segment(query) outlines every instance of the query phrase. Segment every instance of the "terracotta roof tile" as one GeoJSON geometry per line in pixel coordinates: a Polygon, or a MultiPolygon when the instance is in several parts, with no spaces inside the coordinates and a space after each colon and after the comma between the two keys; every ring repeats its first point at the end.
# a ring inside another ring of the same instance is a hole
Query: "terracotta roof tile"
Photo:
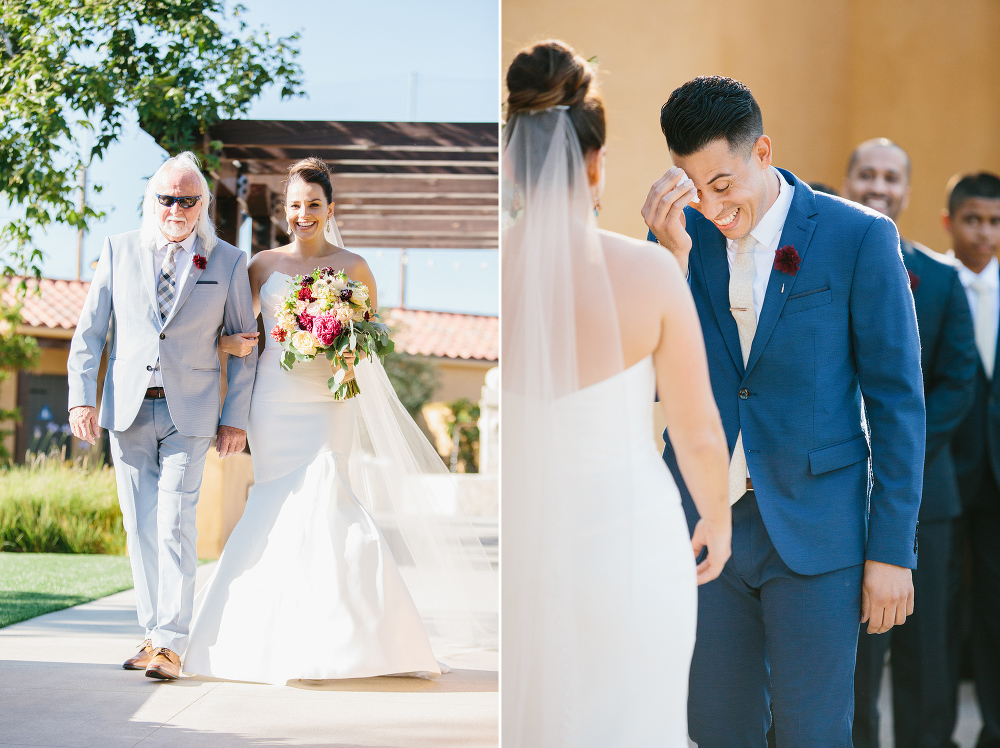
{"type": "Polygon", "coordinates": [[[416,355],[428,355],[449,358],[498,361],[499,322],[497,317],[400,309],[392,309],[388,322],[397,331],[394,336],[397,350],[416,355]]]}
{"type": "MultiPolygon", "coordinates": [[[[416,355],[426,355],[456,359],[498,361],[499,322],[497,317],[400,309],[392,309],[387,320],[394,329],[397,350],[416,355]]],[[[23,301],[22,316],[25,324],[34,327],[69,330],[75,329],[90,284],[86,281],[74,281],[41,279],[41,295],[29,292],[23,301]]],[[[12,279],[10,286],[2,291],[2,301],[6,306],[14,301],[13,288],[20,279],[12,279]]],[[[30,292],[35,289],[37,282],[31,278],[28,282],[30,292]]]]}
{"type": "MultiPolygon", "coordinates": [[[[42,328],[71,330],[75,328],[90,284],[85,281],[43,279],[39,282],[33,279],[28,280],[29,293],[24,297],[21,314],[25,325],[42,328]],[[40,286],[40,295],[34,292],[40,286]]],[[[5,306],[15,302],[14,290],[21,278],[13,278],[0,295],[5,306]]]]}

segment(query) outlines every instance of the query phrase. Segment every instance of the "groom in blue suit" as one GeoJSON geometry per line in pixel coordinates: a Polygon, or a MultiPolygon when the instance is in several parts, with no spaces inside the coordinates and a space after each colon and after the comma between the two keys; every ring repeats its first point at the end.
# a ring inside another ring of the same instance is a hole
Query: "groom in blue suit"
{"type": "MultiPolygon", "coordinates": [[[[652,186],[642,212],[652,238],[671,251],[689,277],[706,344],[713,388],[732,452],[729,481],[733,515],[733,554],[720,577],[700,588],[697,639],[690,678],[689,731],[700,747],[764,746],[773,715],[777,744],[783,748],[851,747],[853,682],[859,620],[879,634],[904,621],[913,608],[912,570],[917,560],[917,521],[923,473],[925,417],[918,336],[912,296],[893,221],[871,210],[812,190],[789,172],[771,167],[771,140],[764,134],[760,110],[749,89],[737,80],[715,76],[695,78],[674,91],[661,111],[661,125],[675,166],[652,186]]],[[[664,458],[680,487],[690,527],[698,520],[666,432],[664,458]]]]}

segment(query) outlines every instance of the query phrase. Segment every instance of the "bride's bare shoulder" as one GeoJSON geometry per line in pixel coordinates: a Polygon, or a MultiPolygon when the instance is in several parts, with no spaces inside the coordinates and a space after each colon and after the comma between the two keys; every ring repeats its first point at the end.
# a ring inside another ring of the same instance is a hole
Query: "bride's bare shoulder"
{"type": "Polygon", "coordinates": [[[644,280],[659,285],[668,277],[678,277],[680,272],[678,262],[670,252],[654,242],[635,239],[613,232],[601,230],[600,235],[609,271],[614,274],[626,277],[630,280],[640,282],[644,280]]]}
{"type": "Polygon", "coordinates": [[[279,261],[286,253],[287,247],[280,247],[272,249],[263,250],[254,254],[250,259],[248,265],[249,274],[252,282],[255,281],[259,284],[264,281],[276,266],[279,261]]]}

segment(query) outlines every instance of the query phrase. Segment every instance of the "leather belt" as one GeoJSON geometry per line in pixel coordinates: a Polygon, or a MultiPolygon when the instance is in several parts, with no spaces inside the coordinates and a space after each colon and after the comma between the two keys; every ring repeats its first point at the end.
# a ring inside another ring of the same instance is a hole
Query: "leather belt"
{"type": "Polygon", "coordinates": [[[746,485],[746,489],[748,492],[754,490],[752,482],[750,478],[747,478],[746,485]]]}
{"type": "Polygon", "coordinates": [[[151,387],[146,390],[144,398],[149,399],[165,399],[165,392],[164,388],[160,387],[151,387]]]}

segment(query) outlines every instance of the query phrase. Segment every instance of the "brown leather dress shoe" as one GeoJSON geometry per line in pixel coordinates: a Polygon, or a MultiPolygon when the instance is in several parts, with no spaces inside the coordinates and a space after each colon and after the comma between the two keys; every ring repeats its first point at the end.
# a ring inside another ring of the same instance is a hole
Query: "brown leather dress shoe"
{"type": "Polygon", "coordinates": [[[166,648],[157,648],[153,650],[152,657],[146,669],[145,676],[164,680],[173,680],[179,678],[180,674],[180,659],[178,655],[171,650],[166,648]]]}
{"type": "Polygon", "coordinates": [[[145,670],[152,657],[153,650],[151,640],[147,639],[139,646],[140,650],[137,654],[125,661],[123,665],[123,669],[132,670],[145,670]]]}

